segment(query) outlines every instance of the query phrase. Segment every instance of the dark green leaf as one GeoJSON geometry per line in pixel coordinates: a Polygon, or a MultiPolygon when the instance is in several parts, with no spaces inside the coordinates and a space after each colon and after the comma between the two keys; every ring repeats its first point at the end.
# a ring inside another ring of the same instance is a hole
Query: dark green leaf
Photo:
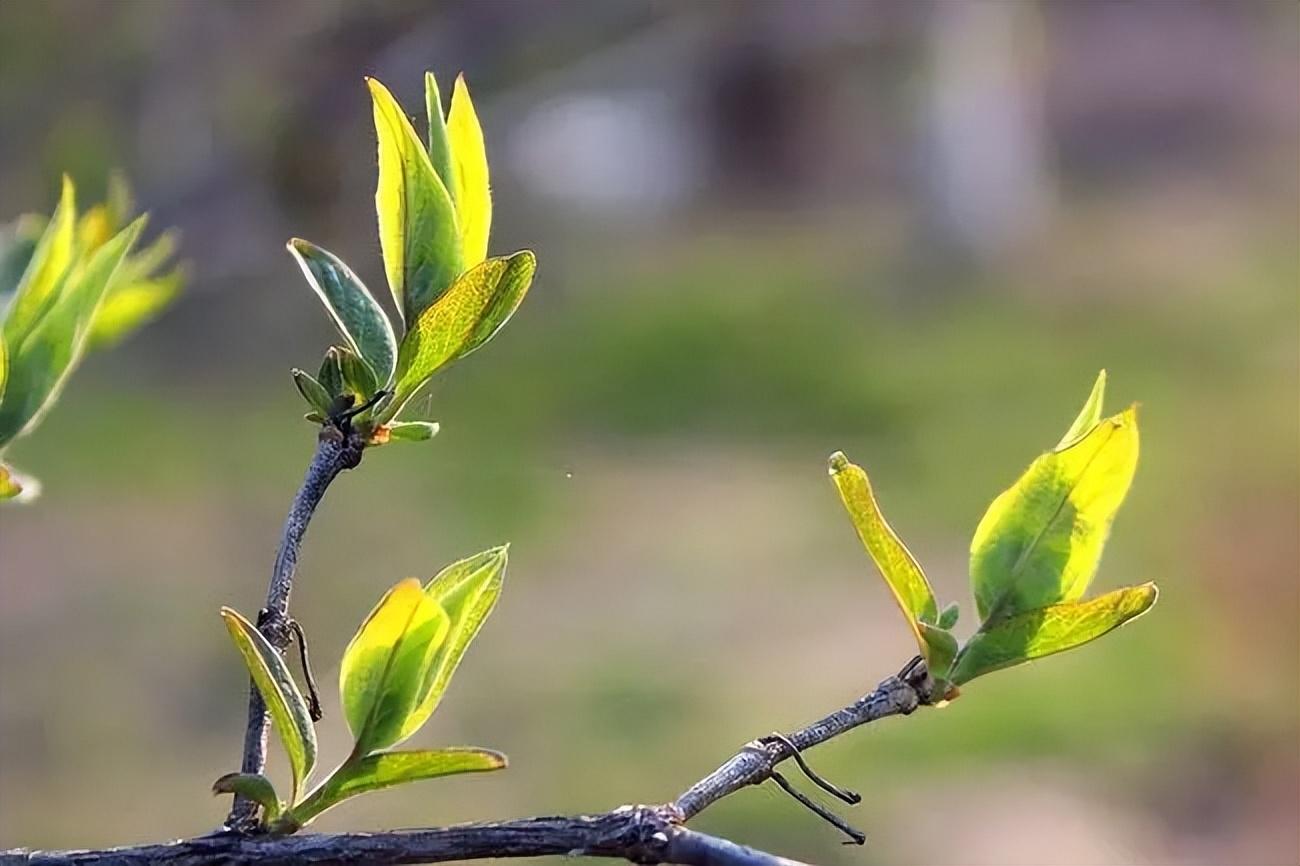
{"type": "Polygon", "coordinates": [[[318,381],[302,370],[294,368],[292,374],[295,385],[307,403],[320,413],[328,413],[332,399],[329,393],[318,381]]]}

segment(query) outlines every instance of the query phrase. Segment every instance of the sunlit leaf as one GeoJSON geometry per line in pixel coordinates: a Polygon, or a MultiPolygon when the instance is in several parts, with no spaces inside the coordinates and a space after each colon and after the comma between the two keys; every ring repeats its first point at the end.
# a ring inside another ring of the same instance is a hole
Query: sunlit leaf
{"type": "Polygon", "coordinates": [[[401,582],[388,591],[360,628],[345,651],[340,672],[340,690],[345,717],[356,741],[356,752],[364,754],[393,745],[406,737],[405,726],[418,701],[430,662],[446,636],[449,625],[448,617],[436,600],[424,592],[418,580],[412,578],[401,582]]]}
{"type": "Polygon", "coordinates": [[[293,812],[301,826],[346,798],[404,783],[458,774],[483,772],[501,769],[507,766],[506,756],[498,752],[479,748],[462,747],[431,750],[381,752],[343,766],[304,801],[303,806],[293,812]]]}
{"type": "Polygon", "coordinates": [[[292,373],[295,385],[300,393],[310,406],[323,415],[329,411],[332,398],[325,388],[315,379],[301,369],[293,368],[292,373]]]}
{"type": "Polygon", "coordinates": [[[9,358],[7,344],[1,331],[0,333],[0,402],[2,402],[8,379],[9,363],[9,358]]]}
{"type": "Polygon", "coordinates": [[[462,74],[455,81],[447,122],[447,127],[454,180],[452,185],[463,258],[463,267],[469,268],[485,259],[487,252],[492,214],[488,167],[482,130],[462,74]]]}
{"type": "Polygon", "coordinates": [[[24,490],[23,484],[17,474],[12,468],[0,461],[0,501],[14,499],[20,496],[24,490]]]}
{"type": "Polygon", "coordinates": [[[10,296],[16,289],[33,256],[49,220],[41,214],[25,214],[0,231],[0,320],[4,317],[10,296]]]}
{"type": "Polygon", "coordinates": [[[1017,482],[993,501],[972,539],[970,570],[978,610],[983,621],[1081,598],[1095,573],[1111,523],[1131,484],[1138,458],[1139,440],[1136,410],[1132,408],[1099,423],[1085,436],[1063,450],[1041,455],[1017,482]]]}
{"type": "Polygon", "coordinates": [[[1091,392],[1080,412],[1066,433],[1059,442],[1054,450],[1062,450],[1081,438],[1089,432],[1101,421],[1102,415],[1106,382],[1106,373],[1104,369],[1099,372],[1091,392]]]}
{"type": "Polygon", "coordinates": [[[426,111],[428,122],[428,150],[432,166],[455,204],[456,194],[449,138],[441,96],[436,79],[432,72],[425,72],[425,83],[426,111]]]}
{"type": "Polygon", "coordinates": [[[428,422],[414,421],[412,422],[392,422],[388,424],[390,438],[402,441],[425,441],[431,439],[438,433],[440,426],[437,422],[428,422]]]}
{"type": "Polygon", "coordinates": [[[218,778],[212,785],[213,794],[239,794],[261,805],[264,811],[263,820],[268,823],[277,819],[280,815],[284,805],[280,800],[270,779],[261,774],[229,773],[218,778]]]}
{"type": "Polygon", "coordinates": [[[293,781],[292,800],[296,800],[316,761],[317,745],[314,727],[308,707],[282,656],[254,625],[232,609],[222,607],[221,616],[262,697],[288,757],[293,781]]]}
{"type": "Polygon", "coordinates": [[[376,197],[380,238],[387,278],[395,301],[408,325],[450,286],[464,268],[459,233],[451,197],[434,170],[428,154],[397,101],[383,85],[373,79],[367,79],[372,96],[378,147],[379,176],[376,197]]]}
{"type": "Polygon", "coordinates": [[[959,617],[960,609],[957,602],[952,602],[939,613],[937,621],[937,625],[942,629],[949,630],[955,626],[959,617]]]}
{"type": "Polygon", "coordinates": [[[528,250],[506,257],[496,257],[486,260],[461,276],[449,290],[412,323],[399,348],[393,399],[381,415],[385,419],[394,417],[404,404],[442,367],[482,346],[501,328],[519,306],[529,287],[536,267],[536,257],[528,250]]]}
{"type": "Polygon", "coordinates": [[[351,349],[369,363],[381,385],[386,385],[391,378],[396,357],[396,341],[392,327],[382,309],[366,287],[347,265],[331,253],[304,240],[292,239],[287,245],[309,283],[319,296],[336,327],[351,349]]]}
{"type": "MultiPolygon", "coordinates": [[[[12,339],[7,323],[4,332],[10,354],[5,400],[0,405],[0,446],[33,428],[57,397],[62,386],[83,355],[91,324],[116,270],[143,227],[143,217],[117,234],[67,277],[67,283],[58,290],[56,300],[27,334],[19,340],[12,339]]],[[[22,303],[21,291],[17,303],[22,303]]]]}
{"type": "Polygon", "coordinates": [[[920,636],[922,653],[931,677],[941,683],[947,680],[952,663],[958,652],[958,644],[955,637],[947,630],[938,626],[918,621],[917,626],[920,636]]]}
{"type": "Polygon", "coordinates": [[[140,280],[115,288],[106,296],[100,309],[93,320],[87,348],[96,349],[106,348],[115,344],[155,317],[176,297],[185,278],[185,271],[179,268],[162,277],[140,280]]]}
{"type": "Polygon", "coordinates": [[[15,357],[19,354],[27,337],[56,304],[62,293],[60,289],[72,266],[76,255],[76,213],[74,184],[64,175],[60,201],[26,266],[3,324],[3,333],[15,357]]]}
{"type": "Polygon", "coordinates": [[[985,626],[963,647],[952,673],[953,683],[960,684],[993,671],[1076,647],[1095,639],[1146,612],[1156,601],[1159,592],[1153,583],[1113,591],[1086,601],[1057,604],[1016,614],[985,626]]]}

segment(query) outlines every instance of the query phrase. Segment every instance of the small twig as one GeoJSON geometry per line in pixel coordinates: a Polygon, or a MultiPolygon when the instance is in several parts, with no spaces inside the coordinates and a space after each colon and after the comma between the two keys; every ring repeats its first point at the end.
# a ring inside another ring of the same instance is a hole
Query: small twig
{"type": "Polygon", "coordinates": [[[305,633],[300,623],[295,619],[290,619],[289,627],[297,642],[303,675],[308,692],[309,715],[312,721],[319,722],[323,717],[323,711],[310,661],[305,633]]]}
{"type": "Polygon", "coordinates": [[[775,732],[762,739],[765,741],[774,741],[780,743],[785,747],[807,778],[823,790],[850,805],[855,805],[861,802],[861,796],[852,790],[841,788],[835,785],[813,770],[803,757],[800,752],[789,739],[779,732],[775,732]]]}
{"type": "Polygon", "coordinates": [[[865,845],[866,835],[854,828],[841,818],[820,804],[808,797],[789,783],[781,773],[775,770],[771,772],[771,777],[786,793],[815,814],[850,837],[857,845],[865,845]]]}

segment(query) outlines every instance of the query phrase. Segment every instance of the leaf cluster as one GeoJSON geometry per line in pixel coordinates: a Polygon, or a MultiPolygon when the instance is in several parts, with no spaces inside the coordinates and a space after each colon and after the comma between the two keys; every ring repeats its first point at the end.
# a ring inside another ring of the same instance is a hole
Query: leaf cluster
{"type": "MultiPolygon", "coordinates": [[[[176,233],[167,231],[141,249],[135,249],[148,217],[130,218],[133,207],[129,191],[120,177],[111,179],[107,200],[78,214],[74,183],[65,175],[59,202],[52,216],[26,215],[0,233],[0,455],[14,439],[31,432],[55,403],[65,383],[89,350],[111,346],[159,313],[177,294],[185,276],[182,266],[166,266],[176,250],[176,233]]],[[[0,461],[0,500],[34,497],[40,485],[0,461]]]]}
{"type": "Polygon", "coordinates": [[[1139,439],[1135,406],[1106,419],[1101,416],[1107,375],[1102,371],[1080,413],[1057,445],[1036,459],[1014,485],[995,498],[977,528],[970,546],[970,577],[980,624],[974,635],[960,647],[952,631],[960,613],[956,602],[940,610],[932,588],[920,566],[884,518],[865,471],[838,452],[830,457],[830,473],[860,538],[894,596],[918,644],[940,696],[956,697],[958,686],[984,674],[1079,646],[1103,635],[1147,611],[1156,601],[1157,589],[1153,582],[1121,589],[1081,601],[1095,575],[1110,526],[1129,489],[1138,461],[1139,439]]]}
{"type": "Polygon", "coordinates": [[[422,750],[393,750],[395,746],[413,735],[431,716],[449,685],[453,673],[500,596],[508,552],[503,545],[451,564],[422,586],[416,578],[405,579],[391,588],[366,618],[347,647],[340,667],[339,699],[355,744],[345,760],[309,792],[305,789],[317,760],[317,740],[309,707],[282,656],[254,625],[234,610],[223,608],[220,614],[265,703],[288,759],[292,779],[289,799],[281,799],[270,779],[262,774],[230,773],[214,782],[214,793],[239,793],[261,804],[264,828],[271,832],[292,833],[326,810],[352,796],[408,782],[455,774],[497,770],[506,766],[505,755],[486,749],[463,747],[422,750]]]}

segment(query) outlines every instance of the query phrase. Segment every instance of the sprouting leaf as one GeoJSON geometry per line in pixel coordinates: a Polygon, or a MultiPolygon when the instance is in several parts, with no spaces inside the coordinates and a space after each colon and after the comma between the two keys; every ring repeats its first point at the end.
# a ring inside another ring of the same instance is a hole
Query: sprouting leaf
{"type": "Polygon", "coordinates": [[[280,800],[270,779],[260,774],[230,773],[220,777],[214,781],[212,788],[214,794],[240,794],[264,807],[263,822],[269,823],[279,818],[284,806],[280,800]]]}
{"type": "Polygon", "coordinates": [[[456,199],[456,191],[454,187],[454,174],[452,168],[452,159],[447,127],[440,93],[436,79],[432,72],[425,72],[425,85],[426,109],[428,124],[428,150],[431,163],[437,175],[443,182],[454,203],[456,199]]]}
{"type": "Polygon", "coordinates": [[[4,312],[10,295],[15,292],[22,277],[34,255],[38,244],[48,224],[47,218],[39,214],[24,214],[0,232],[0,319],[4,319],[4,312]]]}
{"type": "Polygon", "coordinates": [[[408,737],[427,721],[436,708],[464,654],[494,607],[501,592],[508,556],[508,545],[490,549],[452,564],[431,579],[425,588],[426,595],[437,602],[449,616],[449,630],[427,669],[416,706],[402,729],[402,738],[408,737]]]}
{"type": "Polygon", "coordinates": [[[1,331],[0,333],[0,400],[2,402],[7,383],[9,367],[9,358],[7,344],[1,331]]]}
{"type": "Polygon", "coordinates": [[[341,374],[346,392],[354,394],[358,403],[366,402],[378,389],[376,373],[366,361],[348,347],[338,347],[341,374]]]}
{"type": "MultiPolygon", "coordinates": [[[[176,297],[186,276],[184,268],[177,268],[165,276],[135,281],[113,289],[106,297],[92,324],[88,345],[89,349],[100,349],[112,346],[153,318],[176,297]]],[[[115,283],[123,282],[115,277],[115,283]]]]}
{"type": "Polygon", "coordinates": [[[954,659],[958,652],[958,644],[956,638],[946,629],[918,620],[917,625],[921,639],[922,655],[926,662],[930,676],[940,684],[940,695],[945,691],[944,685],[949,678],[949,673],[954,659]]]}
{"type": "Polygon", "coordinates": [[[316,378],[319,383],[332,398],[340,396],[346,390],[343,376],[341,356],[339,348],[331,346],[326,352],[324,356],[316,378]]]}
{"type": "Polygon", "coordinates": [[[448,617],[438,602],[424,592],[418,580],[412,578],[400,582],[387,592],[359,629],[345,651],[340,672],[340,690],[345,717],[356,741],[356,753],[363,755],[395,744],[406,736],[405,726],[418,701],[428,666],[446,636],[449,625],[448,617]]]}
{"type": "Polygon", "coordinates": [[[459,75],[455,82],[446,124],[454,179],[451,185],[460,237],[464,268],[471,268],[486,258],[492,213],[488,167],[482,130],[463,76],[459,75]]]}
{"type": "Polygon", "coordinates": [[[394,440],[405,441],[425,441],[435,437],[441,426],[436,422],[428,422],[414,421],[412,422],[390,422],[387,426],[390,438],[394,440]]]}
{"type": "Polygon", "coordinates": [[[325,388],[314,378],[302,370],[294,368],[292,374],[296,386],[300,393],[310,406],[323,415],[329,412],[332,398],[325,388]]]}
{"type": "MultiPolygon", "coordinates": [[[[927,661],[931,662],[931,645],[923,635],[918,623],[936,624],[938,617],[937,603],[929,583],[917,562],[885,520],[876,501],[865,471],[850,462],[842,452],[836,452],[829,459],[829,471],[860,538],[894,596],[927,661]]],[[[940,670],[939,666],[931,663],[931,672],[940,670]]]]}
{"type": "Polygon", "coordinates": [[[290,673],[282,656],[254,625],[232,609],[222,607],[221,616],[263,699],[289,759],[293,783],[291,800],[296,801],[306,779],[315,765],[317,754],[317,741],[308,706],[290,673]]]}
{"type": "Polygon", "coordinates": [[[382,386],[391,379],[396,355],[396,341],[392,327],[382,309],[366,287],[347,265],[331,253],[304,240],[292,239],[287,245],[309,283],[319,296],[336,327],[351,349],[370,364],[382,386]]]}
{"type": "MultiPolygon", "coordinates": [[[[6,324],[5,338],[10,348],[9,373],[5,400],[0,406],[0,446],[33,428],[57,397],[62,386],[83,355],[90,326],[116,270],[143,227],[142,217],[117,234],[67,277],[67,283],[58,290],[56,300],[26,335],[15,341],[6,324]]],[[[16,304],[22,305],[22,290],[16,304]]]]}
{"type": "Polygon", "coordinates": [[[0,461],[0,501],[18,498],[24,491],[24,486],[17,473],[10,467],[0,461]]]}
{"type": "Polygon", "coordinates": [[[449,192],[434,170],[428,154],[397,101],[385,87],[374,79],[367,79],[372,96],[378,147],[379,176],[376,197],[381,246],[387,278],[395,301],[408,325],[449,287],[464,267],[455,212],[449,192]]]}
{"type": "Polygon", "coordinates": [[[487,342],[503,326],[520,304],[531,283],[536,265],[535,256],[528,250],[505,257],[496,257],[486,260],[458,278],[450,289],[412,323],[399,348],[393,398],[381,415],[381,421],[394,417],[406,402],[439,370],[452,361],[465,356],[487,342]]]}
{"type": "Polygon", "coordinates": [[[1138,458],[1139,438],[1135,407],[1096,424],[1087,435],[1060,451],[1047,452],[1035,460],[1016,484],[995,499],[977,528],[971,543],[970,572],[979,615],[986,621],[1082,597],[1094,575],[1112,522],[1131,484],[1138,458]]]}
{"type": "Polygon", "coordinates": [[[958,620],[960,611],[958,602],[952,602],[939,613],[937,621],[937,625],[941,628],[947,630],[951,630],[956,624],[958,620]]]}
{"type": "Polygon", "coordinates": [[[1091,431],[1101,421],[1106,383],[1106,373],[1104,369],[1099,372],[1091,392],[1080,412],[1066,433],[1059,442],[1054,450],[1062,450],[1091,431]]]}
{"type": "Polygon", "coordinates": [[[343,766],[304,801],[301,806],[292,811],[299,827],[346,798],[404,783],[458,774],[484,772],[507,767],[506,755],[491,750],[466,747],[431,750],[380,752],[343,766]]]}
{"type": "Polygon", "coordinates": [[[986,625],[963,647],[952,673],[953,683],[960,684],[996,670],[1073,648],[1093,640],[1146,612],[1157,601],[1158,591],[1153,583],[1113,591],[1087,601],[1061,603],[1018,613],[986,625]]]}
{"type": "Polygon", "coordinates": [[[3,325],[3,333],[15,356],[19,354],[25,340],[58,301],[62,293],[60,289],[74,262],[76,254],[76,222],[75,189],[71,180],[64,175],[60,201],[35,248],[20,279],[3,325]]]}

